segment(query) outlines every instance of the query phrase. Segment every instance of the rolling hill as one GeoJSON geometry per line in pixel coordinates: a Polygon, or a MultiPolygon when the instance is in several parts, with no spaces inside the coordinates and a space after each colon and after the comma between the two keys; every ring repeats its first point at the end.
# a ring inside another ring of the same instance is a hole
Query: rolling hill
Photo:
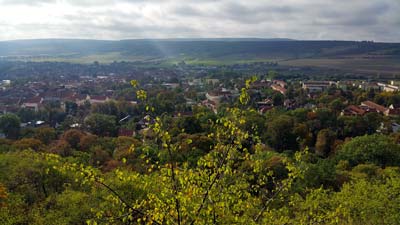
{"type": "Polygon", "coordinates": [[[317,66],[339,68],[345,64],[350,66],[354,60],[359,67],[369,66],[375,62],[385,62],[380,64],[392,71],[400,73],[400,43],[385,43],[346,41],[305,41],[286,39],[260,39],[252,38],[242,39],[238,38],[204,39],[146,39],[111,41],[97,40],[63,39],[49,39],[4,41],[0,42],[0,58],[8,60],[39,61],[64,61],[78,63],[90,63],[97,61],[106,63],[116,61],[162,61],[170,63],[175,63],[183,60],[188,63],[197,63],[201,64],[230,63],[264,61],[271,61],[290,66],[317,66]]]}

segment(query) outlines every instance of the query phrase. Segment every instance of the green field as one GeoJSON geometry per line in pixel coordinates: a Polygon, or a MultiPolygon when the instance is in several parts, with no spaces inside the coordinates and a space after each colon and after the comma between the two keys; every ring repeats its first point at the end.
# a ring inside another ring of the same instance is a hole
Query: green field
{"type": "Polygon", "coordinates": [[[301,67],[308,67],[306,66],[315,67],[319,67],[337,69],[346,70],[363,73],[368,73],[375,74],[379,73],[386,74],[400,74],[400,58],[360,58],[356,57],[354,58],[318,58],[306,59],[286,60],[277,62],[281,65],[301,67]]]}
{"type": "Polygon", "coordinates": [[[146,61],[150,59],[142,56],[124,56],[119,52],[109,52],[111,53],[97,54],[81,56],[57,56],[51,57],[53,56],[43,57],[31,57],[28,59],[22,59],[22,61],[46,62],[66,62],[73,63],[88,64],[92,63],[96,61],[102,63],[111,63],[115,61],[126,61],[130,62],[141,61],[146,61]]]}

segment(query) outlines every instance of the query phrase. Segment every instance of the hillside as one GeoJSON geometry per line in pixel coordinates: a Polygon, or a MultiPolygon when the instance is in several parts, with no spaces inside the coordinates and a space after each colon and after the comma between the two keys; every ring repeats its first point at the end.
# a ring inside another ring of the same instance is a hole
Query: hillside
{"type": "Polygon", "coordinates": [[[200,64],[211,65],[256,62],[277,62],[282,65],[300,67],[320,67],[338,69],[354,72],[369,73],[400,74],[400,43],[386,43],[343,41],[303,41],[287,39],[256,39],[252,38],[242,39],[233,38],[213,39],[203,39],[143,39],[114,41],[92,40],[64,39],[22,40],[0,42],[0,58],[4,60],[21,61],[53,61],[77,63],[91,63],[95,61],[106,63],[117,61],[162,62],[166,64],[173,64],[183,61],[189,64],[200,64]]]}
{"type": "Polygon", "coordinates": [[[396,43],[383,43],[363,42],[341,41],[298,41],[286,39],[195,39],[133,40],[110,41],[92,40],[56,39],[44,39],[42,40],[28,40],[8,41],[0,42],[0,56],[5,57],[73,57],[81,57],[95,55],[107,55],[113,53],[128,58],[141,58],[145,59],[158,58],[180,58],[184,57],[191,58],[214,59],[223,58],[239,58],[246,59],[269,58],[274,59],[291,58],[344,56],[362,54],[371,55],[400,56],[400,44],[396,43]]]}

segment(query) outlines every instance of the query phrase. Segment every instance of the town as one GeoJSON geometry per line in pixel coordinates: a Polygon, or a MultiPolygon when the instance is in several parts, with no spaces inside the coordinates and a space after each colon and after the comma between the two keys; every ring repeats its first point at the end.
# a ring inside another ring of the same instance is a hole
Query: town
{"type": "MultiPolygon", "coordinates": [[[[219,67],[196,66],[189,70],[160,68],[156,69],[136,69],[125,75],[119,75],[111,72],[107,74],[96,75],[64,76],[56,76],[42,80],[35,75],[24,79],[3,80],[0,86],[0,113],[5,114],[13,114],[19,116],[21,128],[47,126],[61,130],[73,128],[85,129],[85,120],[91,113],[110,114],[114,116],[118,130],[109,134],[133,136],[143,128],[143,118],[147,115],[142,104],[136,97],[130,85],[130,81],[138,79],[143,87],[155,101],[151,101],[158,114],[167,113],[174,115],[193,115],[194,111],[202,107],[208,109],[216,114],[225,107],[234,104],[240,94],[240,90],[243,86],[247,75],[243,77],[236,75],[219,78],[208,75],[218,73],[219,67]]],[[[400,128],[398,121],[400,109],[399,81],[386,80],[382,81],[373,81],[360,79],[320,80],[302,80],[298,78],[281,80],[275,78],[280,76],[276,71],[271,70],[262,72],[257,68],[257,81],[251,84],[250,91],[252,104],[259,114],[264,114],[272,110],[282,110],[287,111],[299,109],[305,109],[311,112],[320,109],[330,109],[335,114],[342,117],[357,116],[361,117],[369,113],[379,114],[382,118],[381,125],[376,131],[397,132],[400,128]]],[[[240,69],[236,66],[231,69],[240,73],[240,69]]],[[[245,69],[245,74],[251,74],[245,69]]]]}

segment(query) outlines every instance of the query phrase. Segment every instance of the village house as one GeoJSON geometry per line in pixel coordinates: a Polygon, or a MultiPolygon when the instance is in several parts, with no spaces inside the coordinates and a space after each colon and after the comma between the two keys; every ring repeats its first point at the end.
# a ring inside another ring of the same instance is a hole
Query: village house
{"type": "Polygon", "coordinates": [[[399,91],[399,87],[394,85],[393,86],[394,82],[391,83],[393,84],[377,83],[377,84],[379,87],[381,91],[390,92],[395,92],[399,91]]]}
{"type": "Polygon", "coordinates": [[[257,89],[268,88],[270,86],[270,82],[268,82],[265,80],[260,80],[262,81],[257,81],[252,83],[250,87],[252,89],[257,89]]]}
{"type": "Polygon", "coordinates": [[[193,79],[192,81],[188,81],[188,85],[191,86],[202,86],[203,84],[202,80],[200,79],[193,79]]]}
{"type": "Polygon", "coordinates": [[[221,88],[221,89],[214,91],[206,93],[206,98],[211,101],[217,104],[217,105],[221,103],[222,101],[231,99],[233,97],[237,94],[233,92],[235,91],[228,90],[225,88],[221,88]]]}
{"type": "Polygon", "coordinates": [[[283,88],[284,88],[288,85],[287,84],[285,81],[279,80],[273,80],[273,84],[275,84],[281,86],[283,88]]]}
{"type": "Polygon", "coordinates": [[[89,100],[90,104],[101,104],[106,102],[110,100],[110,98],[106,96],[89,96],[89,100]]]}
{"type": "Polygon", "coordinates": [[[295,100],[286,99],[284,102],[284,104],[283,104],[286,109],[295,109],[297,106],[297,104],[295,100]]]}
{"type": "Polygon", "coordinates": [[[307,91],[312,93],[315,92],[321,92],[326,90],[334,84],[336,84],[335,82],[329,81],[307,81],[302,83],[302,88],[307,91]]]}
{"type": "Polygon", "coordinates": [[[23,108],[25,108],[33,110],[36,112],[38,112],[40,108],[41,107],[43,102],[43,98],[38,96],[36,97],[35,97],[28,99],[24,101],[23,102],[21,106],[23,108]]]}
{"type": "Polygon", "coordinates": [[[265,99],[262,101],[256,102],[256,103],[258,107],[267,106],[273,106],[273,100],[269,98],[266,99],[265,99]]]}
{"type": "Polygon", "coordinates": [[[361,107],[363,107],[369,112],[375,111],[382,114],[386,114],[385,113],[388,109],[385,107],[381,105],[375,103],[371,101],[365,101],[361,103],[361,107]]]}
{"type": "Polygon", "coordinates": [[[371,90],[381,90],[381,86],[378,85],[378,83],[373,83],[375,82],[369,83],[371,82],[364,82],[366,81],[362,82],[363,83],[359,84],[358,88],[364,90],[364,91],[371,90]]]}
{"type": "Polygon", "coordinates": [[[207,79],[205,80],[206,84],[214,85],[218,85],[216,84],[220,83],[219,79],[207,79]]]}
{"type": "Polygon", "coordinates": [[[201,105],[205,106],[206,107],[213,111],[215,113],[217,113],[217,103],[211,100],[207,99],[203,101],[202,101],[201,105]]]}
{"type": "Polygon", "coordinates": [[[79,106],[81,106],[85,104],[85,102],[89,102],[90,98],[90,96],[85,94],[76,94],[70,98],[71,101],[76,103],[79,106]]]}
{"type": "Polygon", "coordinates": [[[287,91],[286,88],[283,87],[279,85],[275,84],[271,85],[271,88],[275,91],[279,92],[283,95],[285,95],[287,91]]]}
{"type": "Polygon", "coordinates": [[[206,96],[207,100],[208,100],[215,103],[215,104],[219,104],[225,97],[225,95],[223,93],[219,92],[210,92],[206,93],[206,96]]]}
{"type": "Polygon", "coordinates": [[[348,106],[344,109],[342,110],[341,115],[344,116],[363,116],[366,112],[366,111],[359,107],[354,105],[350,105],[348,106]]]}
{"type": "Polygon", "coordinates": [[[383,91],[388,92],[395,92],[399,91],[399,87],[398,86],[390,85],[386,85],[383,90],[383,91]]]}

